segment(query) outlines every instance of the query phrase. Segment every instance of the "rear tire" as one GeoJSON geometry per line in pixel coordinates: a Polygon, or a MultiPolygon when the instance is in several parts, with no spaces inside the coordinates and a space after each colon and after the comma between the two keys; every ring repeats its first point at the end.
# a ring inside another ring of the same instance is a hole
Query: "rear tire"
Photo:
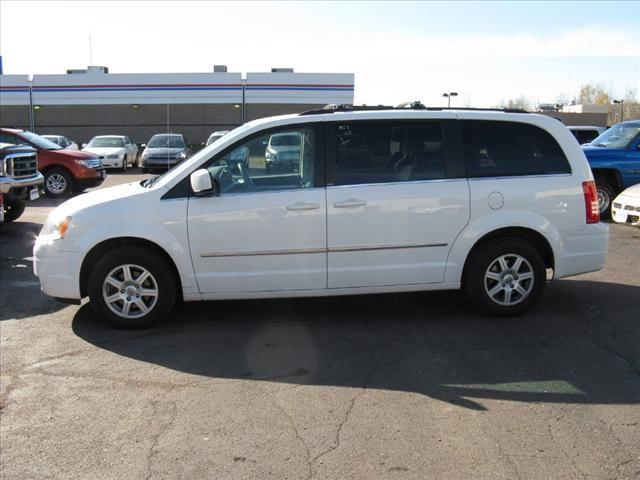
{"type": "Polygon", "coordinates": [[[614,189],[611,185],[604,181],[596,180],[596,185],[598,197],[598,203],[600,210],[600,215],[602,219],[607,219],[611,218],[611,209],[613,201],[616,195],[614,189]]]}
{"type": "Polygon", "coordinates": [[[464,287],[469,298],[478,309],[485,313],[496,316],[511,316],[518,315],[526,311],[538,300],[544,289],[546,282],[546,270],[544,262],[539,252],[529,243],[516,238],[506,238],[493,241],[477,250],[470,259],[465,272],[464,287]]]}
{"type": "Polygon", "coordinates": [[[118,328],[135,329],[147,328],[159,324],[167,319],[176,301],[177,283],[172,270],[168,263],[161,255],[150,249],[138,246],[129,246],[110,251],[97,262],[90,274],[88,290],[91,306],[96,313],[118,328]]]}
{"type": "Polygon", "coordinates": [[[45,173],[44,188],[46,194],[53,198],[58,198],[69,195],[74,192],[74,180],[70,172],[63,168],[56,167],[49,170],[45,173]]]}
{"type": "Polygon", "coordinates": [[[4,203],[4,221],[8,223],[8,222],[12,222],[16,220],[24,213],[26,206],[26,202],[13,202],[9,203],[4,203]]]}

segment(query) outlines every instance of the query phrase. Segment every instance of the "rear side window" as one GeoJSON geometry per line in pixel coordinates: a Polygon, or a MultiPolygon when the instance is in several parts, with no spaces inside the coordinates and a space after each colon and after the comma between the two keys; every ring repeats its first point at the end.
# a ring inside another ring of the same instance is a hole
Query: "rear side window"
{"type": "Polygon", "coordinates": [[[468,176],[472,178],[531,175],[560,174],[571,173],[570,167],[565,155],[556,141],[549,133],[533,125],[511,122],[465,120],[460,122],[462,131],[462,139],[468,176]]]}
{"type": "Polygon", "coordinates": [[[589,143],[596,138],[600,134],[594,130],[574,130],[572,132],[576,138],[579,144],[589,143]]]}
{"type": "Polygon", "coordinates": [[[335,185],[345,185],[400,182],[440,179],[446,178],[443,131],[441,121],[425,121],[421,122],[359,122],[336,124],[334,128],[335,185]]]}

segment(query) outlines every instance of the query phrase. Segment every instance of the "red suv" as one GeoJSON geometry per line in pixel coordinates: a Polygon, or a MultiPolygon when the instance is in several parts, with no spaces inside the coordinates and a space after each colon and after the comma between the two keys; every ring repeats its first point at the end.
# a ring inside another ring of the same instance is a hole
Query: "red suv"
{"type": "Polygon", "coordinates": [[[34,133],[15,129],[0,128],[0,143],[19,145],[30,145],[38,151],[38,158],[39,170],[44,176],[44,190],[50,197],[60,197],[102,184],[106,176],[105,170],[100,159],[97,155],[81,151],[66,150],[54,143],[34,133]]]}

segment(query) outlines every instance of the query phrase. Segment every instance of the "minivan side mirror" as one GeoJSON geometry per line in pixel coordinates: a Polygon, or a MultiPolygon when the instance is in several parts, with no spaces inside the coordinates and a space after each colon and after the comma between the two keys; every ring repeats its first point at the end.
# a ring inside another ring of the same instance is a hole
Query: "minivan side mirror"
{"type": "Polygon", "coordinates": [[[146,148],[147,144],[146,143],[142,143],[141,146],[141,148],[146,148]]]}
{"type": "Polygon", "coordinates": [[[82,143],[82,148],[86,148],[87,144],[88,143],[82,143]]]}
{"type": "Polygon", "coordinates": [[[190,182],[193,193],[197,196],[202,196],[217,195],[216,189],[214,187],[214,183],[211,178],[210,172],[206,169],[200,169],[193,172],[190,176],[190,182]]]}

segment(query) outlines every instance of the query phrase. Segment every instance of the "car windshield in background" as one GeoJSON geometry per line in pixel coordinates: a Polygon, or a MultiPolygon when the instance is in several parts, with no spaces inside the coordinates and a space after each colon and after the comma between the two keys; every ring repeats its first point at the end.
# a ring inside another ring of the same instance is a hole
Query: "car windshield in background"
{"type": "Polygon", "coordinates": [[[212,145],[211,144],[224,136],[225,135],[221,134],[219,135],[214,135],[210,136],[207,142],[206,146],[212,145]]]}
{"type": "Polygon", "coordinates": [[[159,136],[155,137],[152,137],[148,145],[149,148],[184,148],[185,144],[183,138],[179,136],[159,136]]]}
{"type": "Polygon", "coordinates": [[[610,148],[626,148],[640,133],[640,124],[618,124],[607,130],[591,142],[591,146],[610,148]]]}
{"type": "Polygon", "coordinates": [[[52,142],[58,145],[60,145],[61,141],[61,137],[51,136],[43,136],[41,137],[52,142]]]}
{"type": "Polygon", "coordinates": [[[124,140],[119,137],[98,137],[92,139],[87,146],[90,147],[124,147],[124,140]]]}
{"type": "Polygon", "coordinates": [[[300,142],[300,137],[297,135],[273,135],[270,144],[273,146],[299,146],[300,142]]]}
{"type": "Polygon", "coordinates": [[[55,143],[32,132],[24,131],[20,135],[29,142],[37,147],[37,148],[47,150],[57,150],[62,148],[55,143]]]}

